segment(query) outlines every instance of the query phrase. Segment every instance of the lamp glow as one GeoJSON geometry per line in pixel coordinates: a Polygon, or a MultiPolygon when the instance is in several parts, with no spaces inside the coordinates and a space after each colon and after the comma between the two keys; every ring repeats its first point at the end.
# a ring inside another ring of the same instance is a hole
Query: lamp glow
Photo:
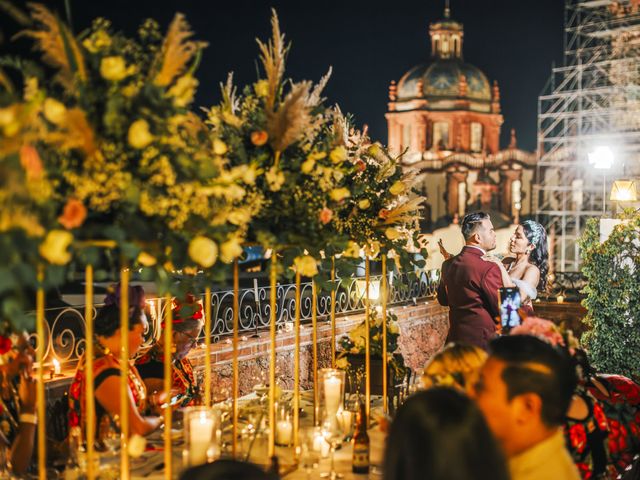
{"type": "Polygon", "coordinates": [[[597,146],[593,151],[588,154],[589,163],[593,166],[594,169],[606,170],[611,168],[613,164],[614,160],[614,156],[612,151],[609,147],[605,146],[597,146]]]}
{"type": "Polygon", "coordinates": [[[610,200],[615,201],[623,202],[624,201],[637,201],[637,193],[635,181],[631,180],[616,180],[613,184],[610,197],[610,200]]]}

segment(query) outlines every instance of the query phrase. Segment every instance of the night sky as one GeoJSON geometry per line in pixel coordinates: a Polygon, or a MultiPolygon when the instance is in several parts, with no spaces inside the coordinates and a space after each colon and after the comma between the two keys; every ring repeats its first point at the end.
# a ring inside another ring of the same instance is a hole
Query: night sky
{"type": "MultiPolygon", "coordinates": [[[[238,86],[255,81],[258,50],[254,38],[266,39],[270,33],[270,8],[275,7],[279,15],[282,30],[293,44],[288,60],[287,76],[295,80],[318,80],[332,65],[333,75],[325,92],[329,103],[338,103],[344,112],[352,112],[358,125],[368,124],[372,138],[386,142],[387,134],[385,117],[389,80],[398,80],[410,67],[429,60],[428,24],[443,17],[444,0],[400,1],[323,0],[314,2],[302,0],[228,0],[224,2],[209,0],[70,0],[74,30],[79,31],[88,26],[94,17],[103,16],[110,19],[116,28],[132,34],[144,18],[151,17],[159,21],[164,31],[176,10],[185,13],[198,38],[209,42],[198,73],[200,83],[197,105],[209,106],[219,99],[219,83],[225,79],[228,72],[233,70],[238,86]]],[[[537,99],[549,76],[552,62],[562,64],[563,18],[563,2],[559,0],[451,0],[452,18],[464,24],[464,58],[484,71],[491,81],[499,80],[504,118],[502,145],[507,146],[511,127],[517,130],[519,147],[535,150],[537,99]]],[[[64,0],[49,0],[44,3],[57,10],[64,16],[64,0]]],[[[12,50],[4,43],[3,50],[12,50]]]]}

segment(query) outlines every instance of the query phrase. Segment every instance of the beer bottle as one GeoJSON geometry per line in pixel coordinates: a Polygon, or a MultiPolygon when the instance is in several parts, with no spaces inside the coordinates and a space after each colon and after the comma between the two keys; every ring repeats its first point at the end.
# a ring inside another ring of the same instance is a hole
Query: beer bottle
{"type": "Polygon", "coordinates": [[[352,442],[353,444],[353,448],[352,469],[353,473],[369,473],[370,457],[370,440],[367,431],[367,420],[366,407],[363,402],[359,402],[358,410],[356,416],[356,424],[352,442]]]}

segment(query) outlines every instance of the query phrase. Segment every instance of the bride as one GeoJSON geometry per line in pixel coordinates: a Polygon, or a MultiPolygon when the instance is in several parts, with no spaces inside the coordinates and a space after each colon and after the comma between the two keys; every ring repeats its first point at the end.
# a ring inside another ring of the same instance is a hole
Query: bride
{"type": "Polygon", "coordinates": [[[521,300],[521,307],[528,316],[533,315],[533,308],[532,301],[536,299],[538,291],[546,289],[548,269],[548,252],[546,231],[542,225],[532,220],[525,220],[517,227],[509,242],[509,251],[511,255],[501,260],[496,257],[485,255],[484,260],[494,262],[500,267],[504,287],[515,287],[519,289],[521,300]]]}

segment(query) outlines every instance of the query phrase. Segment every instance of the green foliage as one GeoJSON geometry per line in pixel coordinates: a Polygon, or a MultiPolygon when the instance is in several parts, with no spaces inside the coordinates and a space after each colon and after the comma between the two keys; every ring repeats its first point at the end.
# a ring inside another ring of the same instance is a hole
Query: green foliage
{"type": "Polygon", "coordinates": [[[592,362],[599,370],[611,373],[635,376],[640,375],[640,324],[640,274],[640,213],[633,211],[626,211],[619,217],[623,222],[615,227],[608,239],[601,244],[598,219],[593,219],[589,222],[579,243],[583,259],[583,273],[587,280],[587,285],[583,291],[587,295],[582,304],[589,311],[584,321],[591,329],[583,335],[582,340],[589,352],[592,362]]]}

